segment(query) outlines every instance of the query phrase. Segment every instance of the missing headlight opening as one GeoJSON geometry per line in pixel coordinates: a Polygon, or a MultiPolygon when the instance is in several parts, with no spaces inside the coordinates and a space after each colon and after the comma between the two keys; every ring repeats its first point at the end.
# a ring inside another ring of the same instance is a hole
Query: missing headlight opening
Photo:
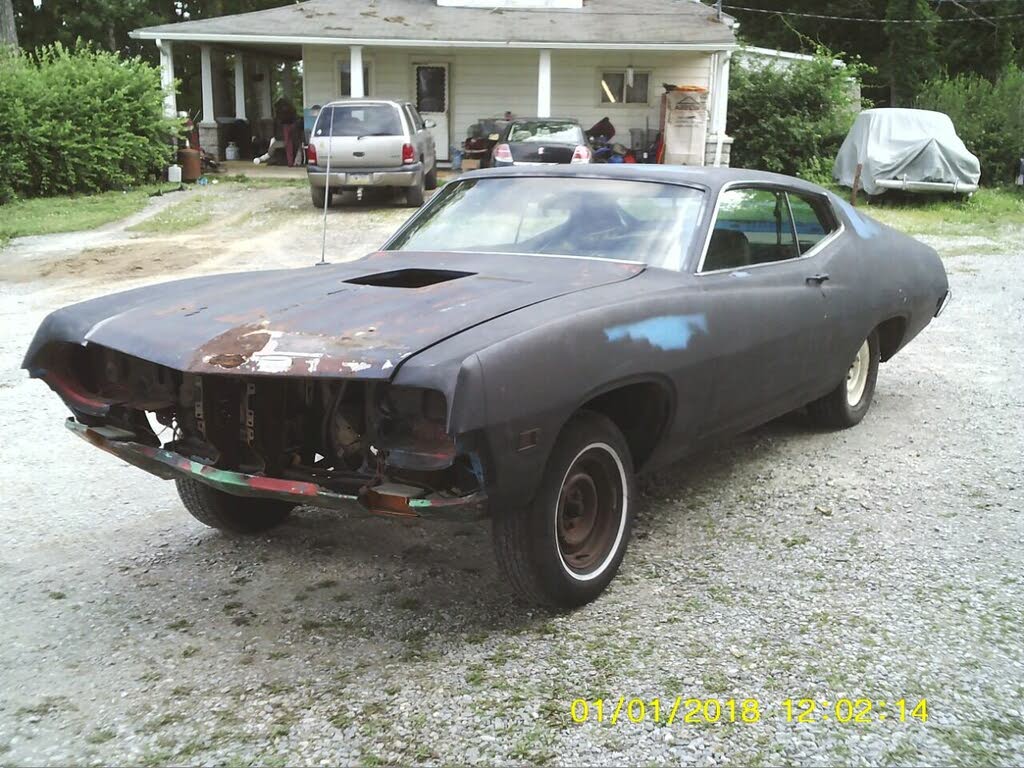
{"type": "Polygon", "coordinates": [[[443,393],[373,381],[184,373],[95,345],[80,347],[64,345],[51,353],[45,380],[66,400],[79,422],[88,426],[112,428],[131,434],[133,442],[159,448],[213,469],[311,483],[336,493],[357,496],[374,511],[395,513],[394,499],[377,510],[372,502],[399,487],[405,500],[435,495],[447,499],[467,496],[482,491],[480,464],[470,450],[460,450],[446,430],[447,405],[443,393]]]}

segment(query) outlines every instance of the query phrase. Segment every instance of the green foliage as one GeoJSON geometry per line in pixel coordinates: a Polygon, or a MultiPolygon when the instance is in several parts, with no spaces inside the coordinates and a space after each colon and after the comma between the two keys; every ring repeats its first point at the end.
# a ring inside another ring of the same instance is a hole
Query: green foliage
{"type": "Polygon", "coordinates": [[[908,105],[917,93],[911,79],[919,84],[943,72],[953,75],[971,71],[993,79],[1010,63],[1024,64],[1024,18],[1013,17],[987,21],[978,17],[1005,16],[1012,6],[1019,11],[1020,3],[931,0],[928,13],[913,0],[793,0],[746,0],[735,5],[758,9],[778,9],[798,15],[786,15],[739,10],[727,6],[727,12],[739,20],[744,38],[752,45],[799,52],[811,53],[819,46],[852,52],[876,69],[876,73],[865,73],[863,94],[879,105],[890,105],[894,79],[897,87],[897,99],[908,105]],[[818,16],[833,16],[873,20],[914,19],[923,23],[901,24],[829,19],[818,16]],[[916,59],[907,55],[908,48],[922,46],[928,55],[916,59]],[[920,65],[927,65],[923,73],[914,71],[920,65]],[[943,20],[959,23],[936,23],[935,16],[943,20]],[[909,61],[910,69],[901,69],[909,61]]]}
{"type": "Polygon", "coordinates": [[[762,66],[755,64],[734,67],[731,77],[730,98],[727,132],[734,137],[731,165],[801,176],[816,181],[827,181],[831,176],[832,161],[860,106],[855,99],[850,80],[859,77],[862,68],[855,65],[839,68],[834,66],[832,55],[820,50],[813,61],[800,61],[762,66]]]}
{"type": "Polygon", "coordinates": [[[1009,183],[1016,175],[1017,159],[1024,155],[1024,71],[1014,65],[1009,65],[993,83],[977,74],[963,74],[953,78],[940,78],[927,83],[917,100],[916,107],[944,112],[950,116],[960,136],[968,147],[981,160],[982,182],[988,184],[1009,183]]]}
{"type": "Polygon", "coordinates": [[[925,82],[940,73],[936,37],[936,23],[939,17],[927,0],[888,0],[885,19],[913,20],[917,23],[889,23],[885,25],[889,43],[889,50],[884,70],[890,86],[890,101],[892,106],[910,106],[925,82]]]}
{"type": "Polygon", "coordinates": [[[180,129],[179,121],[163,117],[163,99],[158,70],[137,58],[122,60],[117,54],[81,47],[71,50],[58,44],[40,49],[34,57],[13,54],[0,59],[0,203],[14,196],[27,197],[108,190],[138,183],[160,172],[173,155],[172,141],[180,129]]]}

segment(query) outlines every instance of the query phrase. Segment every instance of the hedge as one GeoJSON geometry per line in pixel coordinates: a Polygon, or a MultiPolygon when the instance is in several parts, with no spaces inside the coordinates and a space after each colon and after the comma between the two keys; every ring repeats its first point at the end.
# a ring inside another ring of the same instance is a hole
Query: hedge
{"type": "Polygon", "coordinates": [[[159,70],[138,58],[122,59],[116,54],[81,46],[70,50],[58,44],[37,50],[36,54],[0,53],[0,204],[14,197],[31,197],[84,192],[89,193],[133,185],[161,173],[173,155],[173,141],[180,129],[180,121],[164,117],[159,70]]]}
{"type": "Polygon", "coordinates": [[[980,158],[982,182],[988,184],[1011,183],[1016,176],[1018,158],[1024,157],[1024,71],[1011,64],[994,82],[975,74],[966,74],[951,78],[939,78],[928,83],[916,100],[916,107],[944,112],[950,116],[958,133],[970,150],[980,158]]]}
{"type": "Polygon", "coordinates": [[[745,63],[734,67],[731,79],[727,133],[734,138],[730,165],[800,176],[814,181],[829,182],[836,153],[861,106],[852,95],[851,78],[858,78],[863,69],[858,65],[835,67],[833,55],[823,49],[811,61],[790,61],[780,64],[745,63]]]}

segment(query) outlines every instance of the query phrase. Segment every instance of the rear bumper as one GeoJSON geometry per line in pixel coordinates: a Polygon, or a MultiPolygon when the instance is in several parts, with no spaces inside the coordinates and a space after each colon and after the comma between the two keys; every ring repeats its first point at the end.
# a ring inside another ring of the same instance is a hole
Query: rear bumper
{"type": "MultiPolygon", "coordinates": [[[[351,187],[414,187],[419,185],[423,179],[424,169],[422,162],[398,167],[384,168],[344,168],[340,169],[330,168],[330,188],[351,187]]],[[[326,187],[328,176],[325,166],[307,166],[307,176],[312,187],[322,188],[326,187]]]]}
{"type": "Polygon", "coordinates": [[[192,460],[180,454],[136,442],[130,432],[111,427],[88,427],[69,417],[65,423],[68,429],[91,444],[133,465],[164,479],[188,478],[233,495],[275,499],[302,505],[351,510],[355,504],[372,513],[388,516],[454,520],[474,520],[483,517],[486,494],[482,491],[465,496],[454,497],[435,494],[414,498],[387,493],[387,486],[380,486],[385,492],[365,487],[358,495],[338,493],[315,483],[248,474],[220,469],[192,460]]]}
{"type": "Polygon", "coordinates": [[[881,188],[914,192],[946,192],[956,194],[970,194],[976,192],[978,188],[977,184],[962,183],[958,181],[954,182],[937,182],[913,181],[903,178],[904,179],[876,180],[875,185],[881,188]]]}

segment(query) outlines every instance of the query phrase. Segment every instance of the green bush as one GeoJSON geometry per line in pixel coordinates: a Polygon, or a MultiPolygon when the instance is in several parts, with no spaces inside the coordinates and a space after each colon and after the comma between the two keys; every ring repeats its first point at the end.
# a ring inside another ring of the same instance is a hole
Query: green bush
{"type": "Polygon", "coordinates": [[[173,155],[172,141],[180,129],[178,120],[163,117],[163,97],[158,70],[138,58],[123,60],[117,54],[80,47],[72,50],[56,45],[38,50],[35,55],[4,54],[0,59],[0,203],[13,197],[29,197],[104,190],[136,184],[161,172],[173,155]]]}
{"type": "Polygon", "coordinates": [[[836,153],[861,105],[856,98],[853,80],[858,79],[863,69],[855,64],[842,68],[834,66],[832,54],[820,50],[812,61],[794,61],[762,65],[749,59],[733,68],[731,78],[727,133],[734,138],[731,165],[794,175],[820,182],[829,182],[836,153]]]}
{"type": "Polygon", "coordinates": [[[916,107],[948,113],[969,150],[979,157],[981,164],[982,182],[987,184],[1010,183],[1016,175],[1017,160],[1024,155],[1024,71],[1011,64],[994,82],[975,74],[965,74],[952,78],[942,78],[930,81],[916,99],[916,107]]]}

